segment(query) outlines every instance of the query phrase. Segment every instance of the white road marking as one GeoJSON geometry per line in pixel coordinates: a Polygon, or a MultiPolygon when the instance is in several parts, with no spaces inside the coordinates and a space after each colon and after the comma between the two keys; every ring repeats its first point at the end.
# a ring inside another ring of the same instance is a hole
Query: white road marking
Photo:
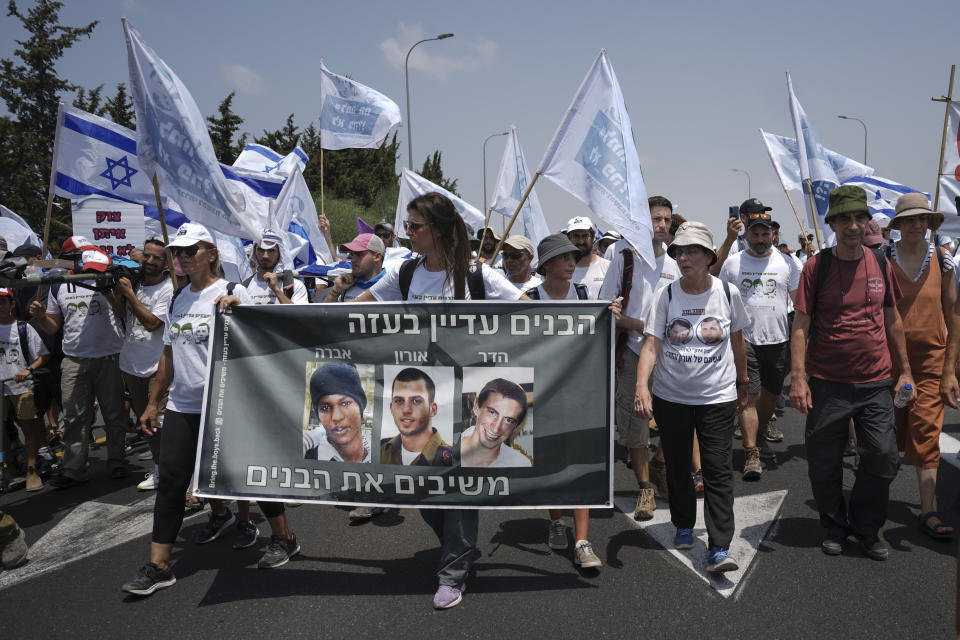
{"type": "Polygon", "coordinates": [[[730,555],[739,563],[739,570],[718,575],[706,572],[707,536],[703,514],[703,499],[698,499],[696,524],[694,528],[694,548],[687,550],[679,550],[672,548],[676,529],[670,521],[670,511],[666,501],[658,500],[654,518],[646,522],[635,521],[632,515],[637,499],[620,495],[615,498],[615,506],[626,515],[628,520],[635,526],[642,529],[684,565],[695,573],[722,596],[728,598],[735,593],[742,579],[746,575],[755,556],[759,545],[776,518],[787,494],[786,489],[767,493],[736,497],[734,503],[735,533],[729,549],[730,555]]]}
{"type": "Polygon", "coordinates": [[[960,452],[960,441],[953,437],[945,433],[941,432],[940,437],[940,447],[941,461],[946,462],[960,469],[960,458],[958,458],[958,452],[960,452]]]}

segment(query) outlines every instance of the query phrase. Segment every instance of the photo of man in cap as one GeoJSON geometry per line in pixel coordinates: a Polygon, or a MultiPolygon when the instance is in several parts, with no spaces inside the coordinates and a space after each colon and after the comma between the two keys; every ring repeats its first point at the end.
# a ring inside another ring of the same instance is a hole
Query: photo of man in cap
{"type": "Polygon", "coordinates": [[[304,459],[371,463],[371,449],[369,441],[362,433],[363,417],[368,401],[356,366],[346,363],[325,363],[318,367],[311,376],[309,387],[311,414],[317,417],[323,428],[304,431],[304,459]]]}

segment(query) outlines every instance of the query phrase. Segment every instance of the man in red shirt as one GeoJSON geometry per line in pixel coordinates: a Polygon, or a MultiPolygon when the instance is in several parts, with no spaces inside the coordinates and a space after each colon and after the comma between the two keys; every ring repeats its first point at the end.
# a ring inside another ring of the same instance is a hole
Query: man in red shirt
{"type": "Polygon", "coordinates": [[[889,551],[877,535],[887,516],[890,483],[897,474],[899,462],[895,433],[891,387],[915,386],[907,356],[903,331],[896,303],[901,294],[890,265],[883,254],[862,246],[867,223],[871,220],[864,189],[846,184],[830,193],[830,207],[825,219],[837,236],[837,245],[810,258],[804,266],[796,296],[791,348],[793,384],[790,395],[791,405],[807,415],[805,433],[809,476],[822,525],[828,530],[821,547],[827,555],[839,555],[848,533],[855,535],[865,553],[874,560],[886,560],[889,551]],[[860,461],[848,506],[844,502],[842,458],[851,417],[856,430],[860,461]],[[890,353],[896,360],[901,374],[894,386],[890,353]]]}

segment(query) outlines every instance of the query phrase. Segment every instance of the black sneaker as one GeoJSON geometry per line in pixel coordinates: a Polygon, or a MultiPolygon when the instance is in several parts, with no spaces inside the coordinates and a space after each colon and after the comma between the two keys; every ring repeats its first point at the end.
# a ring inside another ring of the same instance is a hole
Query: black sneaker
{"type": "Polygon", "coordinates": [[[275,568],[285,564],[300,551],[300,546],[295,534],[291,533],[291,538],[288,540],[281,535],[273,535],[264,554],[258,563],[258,568],[275,568]]]}
{"type": "Polygon", "coordinates": [[[158,566],[152,563],[148,563],[141,567],[137,576],[130,581],[121,586],[121,590],[125,592],[140,596],[148,596],[160,589],[169,587],[176,583],[176,579],[171,568],[162,571],[158,566]]]}
{"type": "Polygon", "coordinates": [[[857,539],[862,549],[867,556],[876,561],[884,561],[888,559],[889,551],[885,544],[877,536],[862,536],[856,535],[857,539]]]}
{"type": "Polygon", "coordinates": [[[233,545],[233,549],[238,550],[249,548],[258,542],[259,530],[257,526],[250,521],[238,521],[236,526],[237,532],[233,545]]]}
{"type": "Polygon", "coordinates": [[[233,525],[235,521],[235,517],[228,508],[223,515],[218,516],[212,512],[207,524],[201,532],[197,536],[195,540],[196,544],[203,544],[211,542],[219,537],[229,526],[233,525]]]}

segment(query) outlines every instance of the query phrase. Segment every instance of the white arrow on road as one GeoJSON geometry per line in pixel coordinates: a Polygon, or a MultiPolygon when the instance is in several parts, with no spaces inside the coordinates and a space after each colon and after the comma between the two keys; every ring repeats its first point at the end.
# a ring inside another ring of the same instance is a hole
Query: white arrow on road
{"type": "Polygon", "coordinates": [[[642,529],[688,568],[724,597],[728,598],[735,593],[742,578],[747,572],[761,542],[780,511],[787,491],[781,490],[767,493],[736,497],[734,503],[735,533],[729,549],[730,555],[740,564],[737,571],[716,575],[706,571],[707,536],[703,514],[703,499],[698,500],[697,519],[694,529],[694,547],[685,551],[672,548],[676,529],[670,520],[669,506],[665,500],[657,500],[657,508],[653,519],[641,522],[632,517],[636,498],[618,495],[615,499],[615,506],[626,515],[628,520],[635,526],[642,529]]]}
{"type": "Polygon", "coordinates": [[[0,590],[26,580],[58,569],[65,565],[126,542],[151,531],[155,496],[151,496],[130,506],[108,504],[90,501],[80,504],[35,543],[30,544],[27,564],[17,569],[0,573],[0,590]]]}

